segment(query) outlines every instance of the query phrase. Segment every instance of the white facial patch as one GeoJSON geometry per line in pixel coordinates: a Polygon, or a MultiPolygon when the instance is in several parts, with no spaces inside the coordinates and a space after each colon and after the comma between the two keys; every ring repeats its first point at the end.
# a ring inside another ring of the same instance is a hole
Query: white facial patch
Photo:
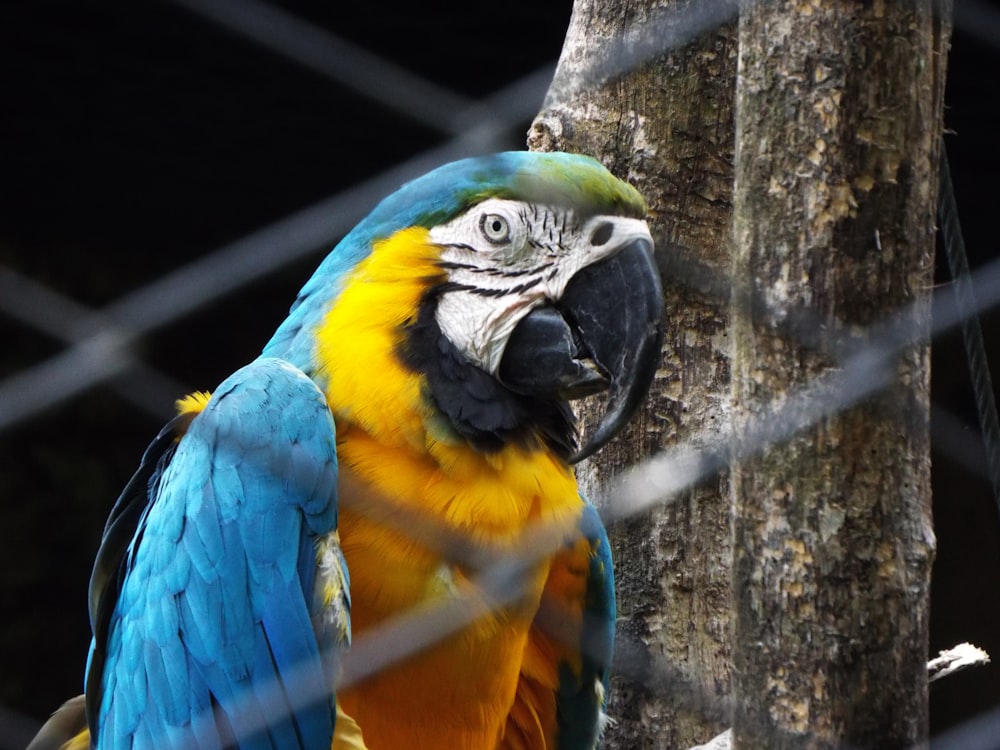
{"type": "Polygon", "coordinates": [[[645,220],[616,216],[591,216],[581,220],[571,209],[510,200],[491,199],[481,202],[454,219],[430,230],[431,241],[442,247],[441,264],[447,271],[451,288],[440,297],[436,314],[437,322],[445,336],[483,370],[495,375],[513,329],[531,310],[549,301],[558,301],[570,280],[580,269],[609,256],[637,238],[652,242],[645,220]]]}

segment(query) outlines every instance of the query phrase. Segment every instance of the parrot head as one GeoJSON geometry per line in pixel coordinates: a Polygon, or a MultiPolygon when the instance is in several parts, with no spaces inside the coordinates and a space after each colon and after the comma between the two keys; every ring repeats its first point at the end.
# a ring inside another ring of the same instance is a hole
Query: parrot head
{"type": "MultiPolygon", "coordinates": [[[[264,352],[287,357],[307,371],[324,369],[309,333],[339,301],[346,287],[359,281],[356,270],[376,255],[394,252],[392,238],[420,228],[419,243],[431,249],[432,272],[421,271],[421,287],[413,309],[397,321],[396,352],[406,369],[420,375],[424,394],[451,431],[484,453],[497,450],[510,441],[538,435],[570,463],[596,452],[624,426],[643,398],[654,376],[662,340],[662,293],[650,233],[645,221],[646,205],[639,193],[588,156],[559,153],[509,152],[447,164],[406,185],[387,198],[334,249],[301,293],[291,314],[264,352]],[[575,423],[566,402],[604,390],[608,393],[605,414],[582,448],[575,445],[575,423]]],[[[394,260],[401,267],[410,261],[394,260]]]]}

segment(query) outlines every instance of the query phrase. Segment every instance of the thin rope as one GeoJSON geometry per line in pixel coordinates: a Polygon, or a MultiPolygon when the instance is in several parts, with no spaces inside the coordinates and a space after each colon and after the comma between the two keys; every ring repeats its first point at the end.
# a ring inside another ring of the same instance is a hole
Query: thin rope
{"type": "Polygon", "coordinates": [[[942,140],[939,174],[938,216],[952,280],[956,307],[961,320],[961,327],[986,454],[988,473],[999,515],[1000,511],[1000,425],[981,327],[977,312],[978,308],[969,268],[945,146],[942,140]]]}

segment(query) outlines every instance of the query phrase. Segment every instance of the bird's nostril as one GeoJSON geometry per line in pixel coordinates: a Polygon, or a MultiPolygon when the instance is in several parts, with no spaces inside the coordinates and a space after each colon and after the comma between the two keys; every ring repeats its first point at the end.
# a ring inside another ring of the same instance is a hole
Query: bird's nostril
{"type": "Polygon", "coordinates": [[[607,243],[610,239],[613,233],[613,225],[608,222],[603,222],[593,231],[591,238],[591,244],[594,246],[600,246],[607,243]]]}

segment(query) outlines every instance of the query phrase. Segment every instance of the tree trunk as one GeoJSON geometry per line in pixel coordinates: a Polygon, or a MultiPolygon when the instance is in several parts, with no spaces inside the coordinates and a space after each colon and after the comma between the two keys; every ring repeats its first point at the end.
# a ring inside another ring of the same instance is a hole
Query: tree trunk
{"type": "MultiPolygon", "coordinates": [[[[865,341],[864,331],[893,312],[908,309],[907,322],[927,331],[933,265],[934,217],[948,18],[928,0],[776,0],[746,0],[740,19],[733,275],[751,286],[734,307],[734,418],[737,430],[766,417],[794,391],[838,367],[841,352],[865,341]],[[809,336],[788,336],[798,319],[821,323],[809,336]]],[[[734,744],[744,748],[907,748],[927,740],[927,656],[929,579],[934,547],[930,513],[929,412],[929,347],[923,343],[908,347],[892,362],[892,385],[852,409],[828,416],[791,440],[733,468],[734,526],[734,744]]]]}
{"type": "MultiPolygon", "coordinates": [[[[633,182],[649,200],[651,227],[664,280],[667,315],[662,363],[644,411],[624,434],[578,470],[583,488],[593,498],[606,479],[663,447],[682,441],[716,439],[729,431],[729,296],[725,279],[728,272],[732,191],[734,82],[736,68],[735,23],[720,26],[682,46],[674,43],[694,37],[686,21],[699,11],[699,2],[577,0],[554,82],[528,137],[531,149],[582,152],[599,158],[616,174],[633,182]]],[[[731,558],[728,478],[721,476],[692,489],[675,503],[616,524],[610,529],[618,584],[619,634],[609,713],[618,723],[607,731],[605,745],[610,748],[685,748],[708,739],[729,723],[723,707],[730,688],[729,601],[731,558]]],[[[600,405],[582,408],[583,425],[601,414],[600,405]]]]}

